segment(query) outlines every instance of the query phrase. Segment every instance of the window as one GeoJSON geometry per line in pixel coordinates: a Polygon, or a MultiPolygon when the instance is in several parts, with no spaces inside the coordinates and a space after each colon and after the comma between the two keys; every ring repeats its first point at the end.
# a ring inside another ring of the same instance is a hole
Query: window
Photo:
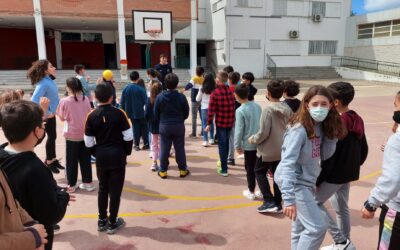
{"type": "Polygon", "coordinates": [[[215,42],[216,50],[224,49],[224,40],[219,40],[221,41],[217,41],[215,42]]]}
{"type": "Polygon", "coordinates": [[[249,5],[248,0],[237,0],[237,6],[240,7],[249,7],[249,5]]]}
{"type": "Polygon", "coordinates": [[[363,24],[358,26],[358,39],[365,39],[372,38],[373,36],[373,24],[363,24]]]}
{"type": "Polygon", "coordinates": [[[375,23],[374,26],[374,37],[385,37],[390,36],[391,22],[392,21],[385,21],[387,22],[383,22],[375,23]]]}
{"type": "Polygon", "coordinates": [[[392,36],[399,36],[400,34],[400,19],[398,20],[393,20],[392,31],[392,36]]]}
{"type": "Polygon", "coordinates": [[[61,35],[61,40],[64,41],[81,41],[81,33],[64,32],[62,32],[61,35]]]}
{"type": "Polygon", "coordinates": [[[388,21],[376,22],[378,23],[364,24],[358,25],[358,39],[366,39],[383,37],[398,36],[400,35],[400,19],[396,20],[388,21]]]}
{"type": "Polygon", "coordinates": [[[274,0],[273,5],[273,15],[276,16],[286,16],[287,14],[287,0],[274,0]]]}
{"type": "Polygon", "coordinates": [[[126,35],[126,43],[134,43],[135,41],[134,40],[134,36],[132,35],[126,35]]]}
{"type": "Polygon", "coordinates": [[[314,2],[313,0],[312,5],[312,15],[315,16],[313,15],[318,15],[325,16],[326,14],[326,2],[314,2]]]}
{"type": "Polygon", "coordinates": [[[222,0],[220,0],[218,1],[214,3],[213,3],[212,7],[212,11],[215,12],[216,12],[224,8],[224,4],[222,0]]]}
{"type": "Polygon", "coordinates": [[[237,4],[236,7],[243,8],[262,8],[263,6],[263,0],[237,0],[237,4]]]}
{"type": "Polygon", "coordinates": [[[309,55],[332,55],[336,54],[337,42],[338,41],[309,41],[309,55]]]}
{"type": "Polygon", "coordinates": [[[83,36],[83,41],[88,42],[103,42],[102,37],[102,33],[83,33],[82,38],[83,36]]]}
{"type": "Polygon", "coordinates": [[[253,39],[251,40],[234,40],[233,43],[233,48],[238,49],[260,49],[261,47],[261,42],[262,41],[253,39]]]}

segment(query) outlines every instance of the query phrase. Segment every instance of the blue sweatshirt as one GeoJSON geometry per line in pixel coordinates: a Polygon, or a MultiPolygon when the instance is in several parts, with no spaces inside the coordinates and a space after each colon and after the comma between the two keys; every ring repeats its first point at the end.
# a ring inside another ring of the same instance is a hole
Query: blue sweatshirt
{"type": "Polygon", "coordinates": [[[249,101],[241,105],[236,111],[235,131],[234,140],[234,144],[236,149],[242,149],[246,151],[256,151],[257,147],[257,144],[248,144],[248,138],[257,133],[259,129],[260,120],[261,112],[261,107],[254,102],[249,101]]]}
{"type": "Polygon", "coordinates": [[[77,78],[81,81],[83,89],[84,95],[88,97],[91,97],[91,91],[94,91],[96,87],[96,84],[89,84],[87,80],[86,81],[86,77],[81,75],[77,75],[76,78],[77,78]]]}
{"type": "Polygon", "coordinates": [[[151,98],[148,98],[146,103],[145,110],[145,117],[147,121],[150,133],[155,134],[159,134],[159,120],[156,119],[154,115],[154,105],[151,104],[150,99],[151,98]]]}
{"type": "Polygon", "coordinates": [[[188,118],[189,114],[189,105],[187,100],[185,96],[176,90],[167,90],[158,95],[155,102],[154,107],[154,114],[156,118],[160,121],[160,124],[169,125],[179,124],[183,123],[188,118]]]}
{"type": "Polygon", "coordinates": [[[382,170],[382,175],[378,179],[376,184],[370,195],[368,201],[372,203],[378,207],[383,204],[385,204],[390,208],[400,213],[400,132],[399,130],[390,137],[385,147],[384,154],[382,170]]]}
{"type": "Polygon", "coordinates": [[[295,186],[303,186],[315,188],[317,179],[321,171],[320,161],[330,158],[335,153],[337,139],[331,139],[324,137],[320,122],[315,127],[316,138],[310,139],[308,138],[305,128],[300,124],[296,124],[288,129],[284,135],[284,140],[282,148],[282,158],[274,175],[274,179],[281,191],[285,207],[295,205],[295,186]]]}
{"type": "Polygon", "coordinates": [[[133,83],[130,83],[126,86],[125,86],[122,92],[120,103],[122,109],[126,112],[128,116],[131,120],[136,119],[140,119],[144,118],[145,114],[144,113],[144,108],[146,104],[147,96],[146,92],[143,88],[138,85],[133,83]]]}
{"type": "Polygon", "coordinates": [[[58,88],[56,84],[49,76],[46,76],[40,80],[37,84],[33,93],[31,100],[39,105],[40,103],[40,99],[41,97],[45,97],[49,99],[50,103],[49,108],[47,112],[47,115],[51,115],[56,113],[56,110],[59,103],[58,88]]]}

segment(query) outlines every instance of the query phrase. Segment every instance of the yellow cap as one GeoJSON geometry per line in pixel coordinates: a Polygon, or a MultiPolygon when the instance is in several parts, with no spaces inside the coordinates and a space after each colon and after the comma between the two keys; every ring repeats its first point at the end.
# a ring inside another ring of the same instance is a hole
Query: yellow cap
{"type": "Polygon", "coordinates": [[[111,70],[104,70],[102,74],[103,78],[107,81],[109,81],[113,78],[113,74],[111,70]]]}

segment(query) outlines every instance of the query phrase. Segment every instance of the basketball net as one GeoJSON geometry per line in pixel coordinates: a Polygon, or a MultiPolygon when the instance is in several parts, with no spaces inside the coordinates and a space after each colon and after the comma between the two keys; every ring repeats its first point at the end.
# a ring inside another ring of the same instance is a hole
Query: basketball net
{"type": "Polygon", "coordinates": [[[145,32],[151,37],[156,39],[157,38],[162,34],[162,30],[158,29],[150,29],[145,32]]]}

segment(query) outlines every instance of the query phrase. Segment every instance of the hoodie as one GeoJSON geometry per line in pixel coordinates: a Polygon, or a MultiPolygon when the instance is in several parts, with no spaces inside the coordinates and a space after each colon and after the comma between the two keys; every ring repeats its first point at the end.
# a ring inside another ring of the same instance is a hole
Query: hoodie
{"type": "Polygon", "coordinates": [[[381,206],[382,204],[386,204],[390,208],[398,212],[400,212],[400,148],[400,131],[398,128],[397,132],[390,137],[385,147],[383,161],[382,171],[382,175],[378,179],[376,184],[372,191],[368,200],[371,204],[372,203],[377,206],[381,206]]]}
{"type": "Polygon", "coordinates": [[[185,96],[176,90],[167,90],[158,95],[155,102],[154,107],[154,114],[155,118],[159,120],[161,125],[169,125],[182,124],[188,118],[189,114],[189,105],[187,100],[185,96]]]}
{"type": "Polygon", "coordinates": [[[317,179],[321,171],[320,161],[330,158],[335,151],[337,139],[330,139],[324,136],[320,122],[314,126],[316,137],[314,138],[308,138],[305,128],[300,124],[296,124],[288,128],[284,135],[284,141],[282,147],[282,158],[274,175],[274,180],[280,188],[285,207],[295,205],[295,187],[302,186],[315,189],[317,179]]]}
{"type": "Polygon", "coordinates": [[[262,158],[262,162],[268,162],[279,161],[281,158],[281,149],[283,141],[283,137],[288,121],[292,114],[290,107],[284,102],[272,102],[262,111],[260,120],[259,121],[259,128],[258,132],[254,135],[250,137],[250,142],[257,145],[257,156],[262,158]]]}
{"type": "Polygon", "coordinates": [[[348,133],[344,139],[337,141],[336,150],[333,156],[327,160],[326,160],[321,163],[322,171],[318,179],[317,185],[320,185],[323,181],[334,184],[343,184],[360,179],[359,178],[361,165],[365,162],[368,154],[368,146],[365,134],[364,123],[361,117],[354,111],[351,110],[342,114],[341,117],[343,123],[347,129],[348,133]]]}
{"type": "Polygon", "coordinates": [[[68,202],[69,202],[69,194],[59,188],[53,177],[51,172],[37,156],[34,152],[26,152],[11,154],[4,150],[6,143],[0,147],[0,163],[2,168],[8,177],[10,186],[16,199],[20,202],[21,206],[27,211],[32,218],[38,221],[45,226],[47,231],[52,230],[52,226],[61,221],[65,214],[68,202]]]}

